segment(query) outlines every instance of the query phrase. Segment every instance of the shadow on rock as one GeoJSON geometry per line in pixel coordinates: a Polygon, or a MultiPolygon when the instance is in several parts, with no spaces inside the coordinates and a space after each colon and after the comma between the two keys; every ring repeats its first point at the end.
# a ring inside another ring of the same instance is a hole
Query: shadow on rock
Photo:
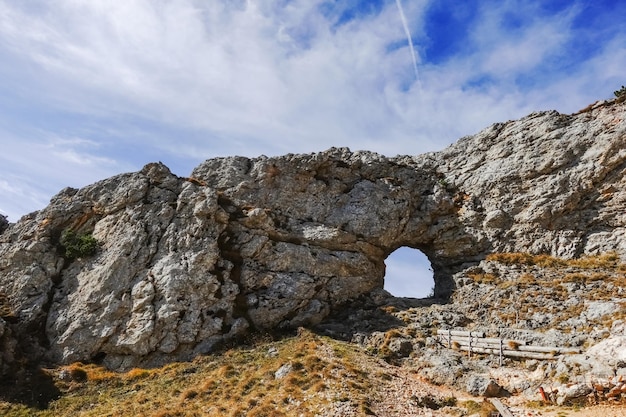
{"type": "Polygon", "coordinates": [[[44,409],[48,408],[50,402],[58,399],[61,395],[59,389],[55,386],[53,378],[41,369],[27,369],[18,371],[16,375],[3,377],[0,381],[0,400],[13,403],[19,403],[33,408],[44,409]]]}
{"type": "Polygon", "coordinates": [[[356,334],[369,335],[375,332],[385,332],[394,328],[403,327],[407,324],[395,316],[390,312],[422,307],[427,307],[437,304],[445,304],[445,300],[430,298],[422,299],[395,297],[383,290],[359,297],[345,304],[338,308],[322,322],[313,328],[317,333],[340,340],[351,341],[356,334]]]}

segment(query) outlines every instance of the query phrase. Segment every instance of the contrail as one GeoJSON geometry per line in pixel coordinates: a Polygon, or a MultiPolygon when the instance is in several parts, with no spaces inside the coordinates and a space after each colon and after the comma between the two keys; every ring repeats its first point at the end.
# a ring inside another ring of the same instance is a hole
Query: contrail
{"type": "Polygon", "coordinates": [[[400,16],[409,45],[411,55],[413,63],[414,70],[417,82],[421,91],[421,81],[419,75],[416,56],[413,45],[412,38],[402,6],[401,0],[396,0],[396,3],[400,16]]]}

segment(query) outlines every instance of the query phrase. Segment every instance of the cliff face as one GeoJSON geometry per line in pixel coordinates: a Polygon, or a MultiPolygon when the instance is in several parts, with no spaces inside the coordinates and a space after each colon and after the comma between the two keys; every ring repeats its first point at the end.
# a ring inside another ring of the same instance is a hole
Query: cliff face
{"type": "Polygon", "coordinates": [[[373,153],[334,149],[317,154],[251,158],[236,157],[207,160],[187,178],[176,177],[162,163],[147,164],[140,172],[120,175],[78,190],[67,188],[54,197],[48,207],[0,230],[0,290],[4,296],[0,333],[5,364],[11,361],[16,339],[27,357],[64,363],[80,360],[102,360],[107,366],[118,369],[188,358],[211,349],[217,343],[243,335],[251,328],[292,327],[320,322],[334,306],[383,286],[385,257],[401,246],[419,248],[430,258],[435,274],[435,296],[448,297],[455,289],[453,274],[476,264],[489,253],[519,251],[569,257],[614,251],[626,259],[626,105],[609,101],[578,115],[562,115],[555,112],[534,113],[518,121],[496,124],[437,153],[389,158],[373,153]],[[61,235],[69,229],[78,235],[91,234],[99,244],[95,254],[71,260],[62,250],[61,235]]]}

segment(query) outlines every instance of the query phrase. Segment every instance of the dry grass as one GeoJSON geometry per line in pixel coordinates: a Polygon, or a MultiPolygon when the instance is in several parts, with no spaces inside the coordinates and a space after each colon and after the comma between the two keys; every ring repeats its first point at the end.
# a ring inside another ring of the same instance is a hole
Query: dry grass
{"type": "Polygon", "coordinates": [[[51,371],[51,375],[57,375],[64,370],[71,376],[71,380],[57,380],[56,384],[63,394],[45,410],[39,410],[15,403],[0,402],[0,416],[117,416],[121,417],[134,416],[273,416],[314,415],[327,409],[338,401],[348,401],[365,416],[369,412],[373,386],[377,380],[376,375],[370,375],[361,365],[362,357],[366,355],[353,345],[301,331],[298,336],[291,337],[250,348],[242,347],[211,356],[199,357],[188,363],[173,363],[157,369],[134,369],[126,373],[114,373],[96,365],[77,363],[51,371]],[[284,365],[290,365],[290,371],[281,378],[276,378],[276,371],[284,365]]]}
{"type": "Polygon", "coordinates": [[[501,289],[506,289],[510,288],[515,287],[520,284],[518,283],[520,282],[513,280],[505,280],[507,281],[503,281],[497,284],[497,287],[501,289]]]}
{"type": "Polygon", "coordinates": [[[103,367],[91,364],[86,365],[80,362],[77,362],[62,368],[66,370],[74,381],[85,380],[85,381],[100,382],[115,380],[119,378],[119,374],[110,371],[103,367]]]}
{"type": "Polygon", "coordinates": [[[500,280],[498,276],[494,274],[488,273],[469,273],[468,276],[475,282],[481,284],[496,284],[500,282],[500,280]]]}
{"type": "Polygon", "coordinates": [[[517,350],[519,348],[520,344],[517,342],[513,340],[509,340],[507,344],[509,348],[513,350],[517,350]]]}
{"type": "Polygon", "coordinates": [[[141,379],[149,377],[152,373],[151,370],[144,369],[138,368],[133,368],[125,374],[124,375],[125,378],[129,380],[134,380],[141,379]]]}
{"type": "Polygon", "coordinates": [[[497,253],[491,254],[486,257],[486,261],[493,261],[508,265],[515,265],[538,266],[544,268],[555,268],[570,267],[584,269],[609,269],[623,271],[626,269],[626,265],[620,263],[619,255],[614,252],[592,256],[587,256],[575,259],[568,259],[558,258],[543,254],[535,255],[524,253],[497,253]]]}
{"type": "Polygon", "coordinates": [[[398,309],[394,306],[385,306],[380,309],[388,314],[392,314],[398,311],[398,309]]]}
{"type": "MultiPolygon", "coordinates": [[[[498,253],[487,256],[486,260],[502,263],[506,265],[517,265],[533,270],[524,272],[516,279],[499,282],[499,287],[507,288],[517,284],[520,288],[535,289],[541,289],[544,294],[547,287],[554,288],[563,295],[567,295],[568,289],[562,285],[570,283],[585,285],[597,283],[600,285],[588,289],[596,294],[591,294],[590,299],[608,299],[613,292],[613,290],[603,291],[601,287],[609,284],[623,287],[626,282],[626,265],[621,263],[617,254],[613,253],[595,256],[591,256],[574,259],[563,259],[551,257],[547,255],[533,255],[522,253],[498,253]]],[[[498,283],[498,279],[489,274],[467,274],[478,283],[498,283]]]]}
{"type": "Polygon", "coordinates": [[[534,265],[534,256],[530,254],[526,253],[495,253],[487,255],[486,260],[491,261],[497,262],[508,265],[534,265]]]}
{"type": "Polygon", "coordinates": [[[527,285],[536,284],[537,282],[537,280],[533,274],[527,273],[525,273],[521,275],[519,279],[519,283],[527,285]]]}
{"type": "MultiPolygon", "coordinates": [[[[616,253],[610,253],[573,259],[564,259],[543,255],[533,255],[525,253],[498,253],[487,256],[486,260],[516,267],[503,280],[484,273],[467,273],[475,283],[493,285],[495,290],[483,296],[482,303],[491,303],[502,306],[487,313],[500,325],[531,326],[530,328],[539,330],[547,326],[563,331],[572,331],[574,321],[568,320],[581,316],[590,301],[620,301],[619,289],[626,287],[626,268],[616,253]],[[512,297],[510,303],[501,303],[502,297],[512,297]],[[584,296],[584,302],[571,302],[572,297],[579,299],[584,296]],[[547,314],[549,322],[541,318],[542,314],[547,314]]],[[[612,321],[626,317],[626,313],[619,311],[610,315],[590,320],[588,324],[589,329],[599,325],[610,327],[612,321]]],[[[577,330],[584,331],[581,327],[578,320],[577,330]]]]}
{"type": "Polygon", "coordinates": [[[491,403],[487,401],[483,401],[479,403],[470,399],[469,401],[465,401],[460,403],[459,405],[467,410],[468,415],[477,415],[481,417],[488,417],[492,412],[497,411],[495,407],[491,403]]]}

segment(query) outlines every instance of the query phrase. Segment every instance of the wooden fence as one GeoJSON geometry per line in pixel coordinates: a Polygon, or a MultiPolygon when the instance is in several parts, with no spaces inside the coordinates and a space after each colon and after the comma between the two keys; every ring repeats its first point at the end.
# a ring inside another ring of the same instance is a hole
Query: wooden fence
{"type": "Polygon", "coordinates": [[[528,345],[524,340],[515,340],[496,338],[486,338],[484,332],[474,332],[454,330],[437,330],[437,336],[439,341],[448,348],[467,351],[470,356],[474,353],[499,355],[501,365],[503,357],[512,357],[528,359],[538,359],[542,360],[551,359],[555,359],[558,355],[567,354],[576,354],[581,352],[580,348],[562,347],[540,346],[528,345]]]}

